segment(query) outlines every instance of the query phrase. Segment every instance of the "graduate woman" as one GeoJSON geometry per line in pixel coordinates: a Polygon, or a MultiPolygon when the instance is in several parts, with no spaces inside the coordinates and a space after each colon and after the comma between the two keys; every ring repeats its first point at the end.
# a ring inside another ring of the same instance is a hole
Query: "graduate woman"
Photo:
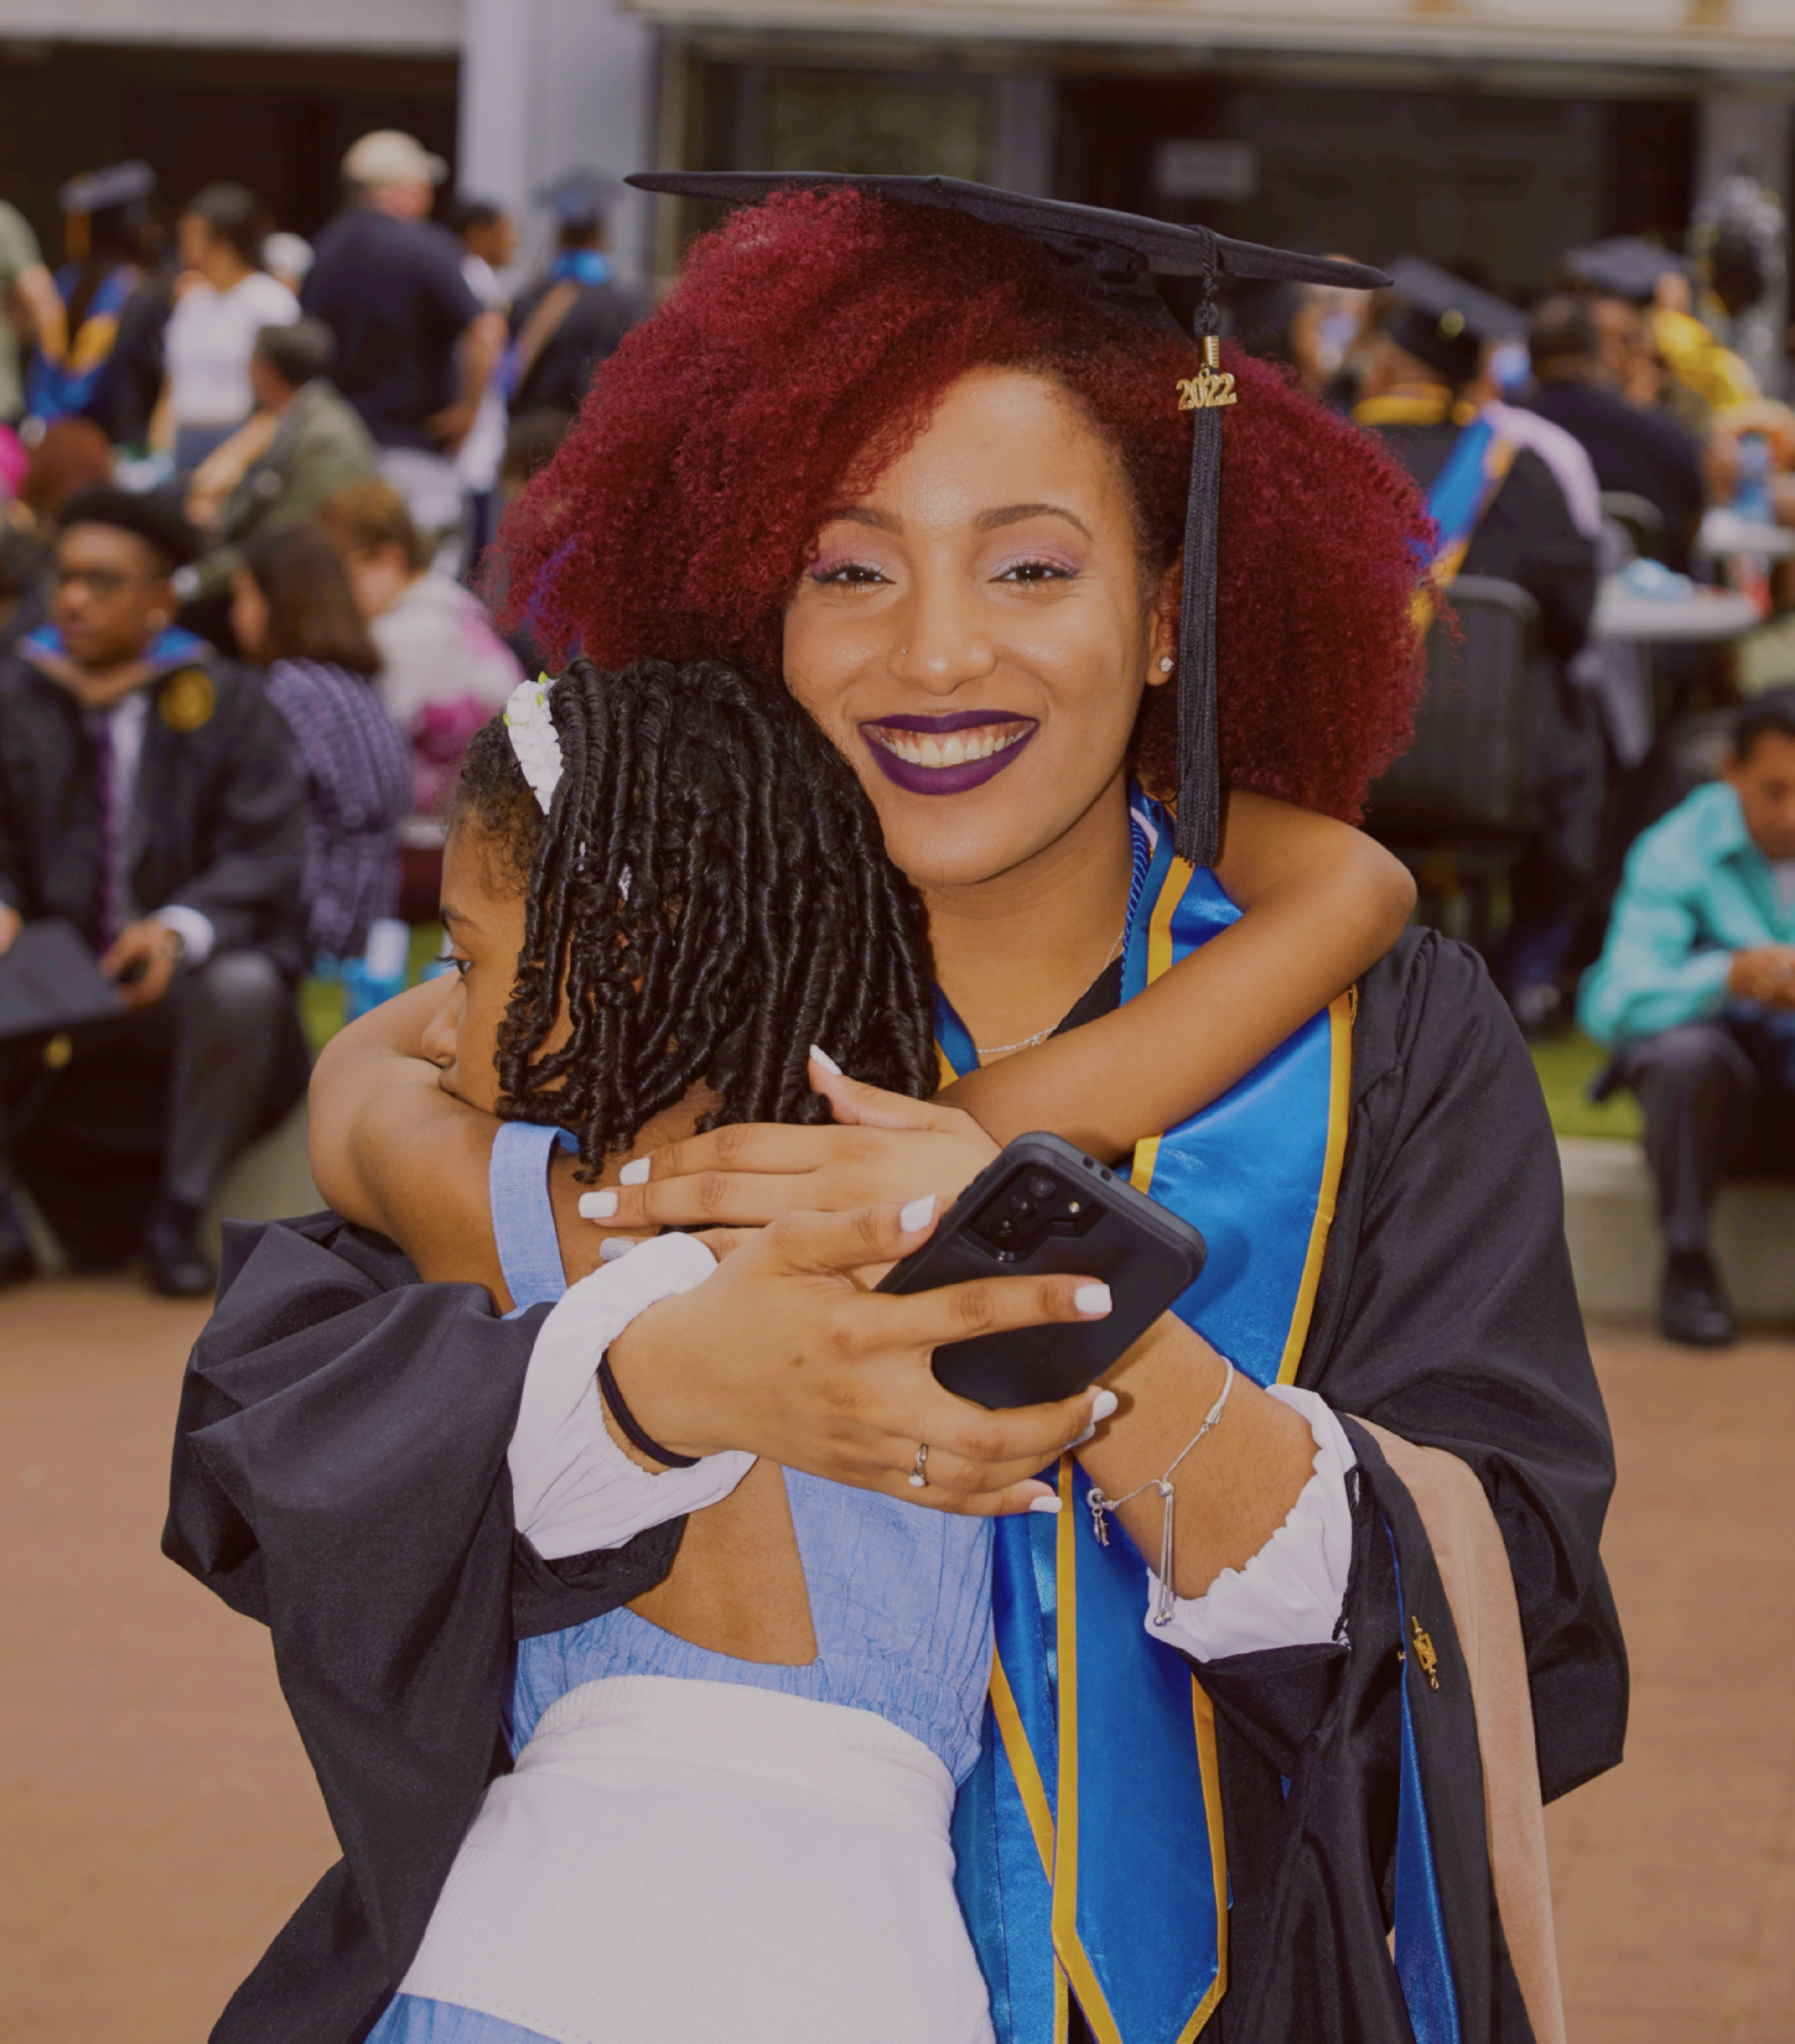
{"type": "MultiPolygon", "coordinates": [[[[1136,1155],[1135,1177],[1205,1228],[1211,1273],[1113,1379],[1122,1408],[1054,1475],[1063,1511],[1004,1520],[995,1542],[997,1666],[979,1751],[954,1816],[961,1900],[1002,2037],[1554,2035],[1560,2033],[1537,1806],[1618,1757],[1625,1677],[1596,1548],[1611,1464],[1561,1238],[1555,1155],[1526,1055],[1473,960],[1421,937],[1366,975],[1356,1005],[1306,1024],[1210,1115],[1168,1124],[1136,1155]],[[1282,1378],[1319,1395],[1305,1407],[1257,1391],[1282,1378]]],[[[681,291],[621,349],[512,535],[519,600],[601,658],[722,653],[776,670],[863,779],[893,857],[928,903],[943,1053],[959,1068],[1162,994],[1165,970],[1208,938],[1218,958],[1239,934],[1211,881],[1219,778],[1350,813],[1406,729],[1409,498],[1378,455],[1268,374],[1224,369],[1166,328],[1144,267],[1265,259],[1142,222],[1095,223],[993,196],[967,213],[918,188],[781,195],[700,246],[681,291]],[[1169,814],[1129,795],[1130,758],[1180,790],[1175,860],[1169,814]]],[[[524,1368],[542,1318],[502,1323],[324,1226],[263,1236],[196,1357],[170,1548],[265,1616],[305,1570],[303,1485],[263,1498],[231,1432],[286,1423],[252,1384],[312,1382],[379,1342],[399,1377],[430,1359],[443,1398],[524,1368]]],[[[611,1374],[644,1438],[671,1457],[755,1452],[862,1485],[894,1433],[878,1403],[808,1395],[785,1365],[891,1303],[864,1292],[820,1307],[813,1274],[737,1252],[707,1281],[646,1309],[610,1347],[611,1374]],[[796,1384],[772,1422],[754,1384],[796,1384]]],[[[641,1231],[950,1196],[987,1156],[946,1109],[842,1095],[847,1129],[729,1130],[644,1158],[596,1217],[641,1231]]],[[[245,1991],[266,2012],[337,1953],[347,2023],[416,1947],[418,1891],[364,1834],[245,1991]]],[[[508,1607],[457,1616],[475,1634],[541,1632],[637,1596],[669,1571],[673,1543],[653,1527],[623,1547],[547,1564],[520,1542],[508,1607]]],[[[289,1694],[325,1680],[316,1644],[283,1663],[289,1694]]],[[[455,1644],[446,1624],[423,1644],[449,1698],[455,1644]]],[[[792,2035],[793,2011],[754,2008],[741,2034],[792,2035]]],[[[878,1485],[931,1478],[925,1438],[878,1485]]],[[[497,1491],[481,1539],[509,1540],[509,1499],[497,1491]]],[[[416,1691],[419,1642],[388,1643],[416,1691]]],[[[1101,1086],[1087,1080],[1092,1142],[1105,1141],[1101,1086]]],[[[339,1551],[373,1558],[391,1519],[339,1551]]]]}

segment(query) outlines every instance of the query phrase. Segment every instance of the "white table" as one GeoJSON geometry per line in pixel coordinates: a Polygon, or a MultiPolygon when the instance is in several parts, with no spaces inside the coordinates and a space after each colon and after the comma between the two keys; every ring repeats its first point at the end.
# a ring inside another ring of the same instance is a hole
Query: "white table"
{"type": "Polygon", "coordinates": [[[1636,595],[1617,577],[1608,577],[1600,587],[1592,627],[1598,639],[1650,643],[1730,641],[1742,637],[1761,622],[1759,608],[1749,597],[1735,591],[1698,589],[1686,598],[1669,599],[1636,595]]]}
{"type": "Polygon", "coordinates": [[[1749,556],[1780,560],[1795,558],[1795,528],[1749,520],[1729,508],[1717,507],[1706,512],[1696,541],[1697,549],[1715,560],[1749,556]]]}

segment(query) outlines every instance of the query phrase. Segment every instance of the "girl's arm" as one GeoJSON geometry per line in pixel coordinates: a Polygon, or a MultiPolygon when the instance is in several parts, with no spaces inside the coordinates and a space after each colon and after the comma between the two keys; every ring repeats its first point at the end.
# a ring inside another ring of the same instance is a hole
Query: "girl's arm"
{"type": "Polygon", "coordinates": [[[443,1091],[436,1068],[423,1054],[425,1031],[456,991],[454,979],[444,975],[382,1004],[335,1035],[318,1058],[309,1092],[309,1151],[312,1175],[324,1199],[347,1220],[377,1230],[399,1244],[426,1281],[466,1281],[484,1285],[505,1311],[512,1304],[502,1278],[488,1196],[489,1159],[499,1121],[443,1091]]]}
{"type": "Polygon", "coordinates": [[[941,1099],[972,1114],[999,1143],[1029,1130],[1052,1130],[1106,1161],[1123,1158],[1138,1141],[1175,1125],[1227,1090],[1388,951],[1408,920],[1416,898],[1412,876],[1395,857],[1352,827],[1263,796],[1236,790],[1230,797],[1218,878],[1244,916],[1116,1012],[1093,1023],[967,1075],[946,1089],[941,1099]]]}

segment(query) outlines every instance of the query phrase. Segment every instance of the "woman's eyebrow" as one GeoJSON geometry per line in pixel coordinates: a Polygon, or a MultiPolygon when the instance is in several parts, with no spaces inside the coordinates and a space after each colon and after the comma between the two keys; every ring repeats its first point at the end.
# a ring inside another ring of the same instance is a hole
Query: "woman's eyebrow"
{"type": "Polygon", "coordinates": [[[823,524],[842,521],[854,523],[896,534],[901,532],[902,521],[892,515],[865,506],[846,506],[832,510],[825,514],[823,524]]]}
{"type": "Polygon", "coordinates": [[[974,522],[977,530],[996,530],[1038,516],[1057,517],[1071,525],[1088,539],[1093,537],[1087,526],[1071,511],[1060,506],[1047,503],[1030,503],[992,510],[979,514],[974,522]]]}
{"type": "Polygon", "coordinates": [[[438,919],[446,927],[453,925],[476,932],[480,927],[477,920],[450,904],[444,903],[439,906],[438,919]]]}

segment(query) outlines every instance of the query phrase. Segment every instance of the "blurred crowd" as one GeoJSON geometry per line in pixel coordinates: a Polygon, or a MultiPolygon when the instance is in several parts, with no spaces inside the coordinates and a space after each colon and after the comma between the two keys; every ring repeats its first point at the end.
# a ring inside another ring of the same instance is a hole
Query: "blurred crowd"
{"type": "Polygon", "coordinates": [[[1244,294],[1235,308],[1237,337],[1383,439],[1425,492],[1439,531],[1423,601],[1429,678],[1414,749],[1375,789],[1370,827],[1412,864],[1427,917],[1482,947],[1523,1027],[1542,1036],[1579,1025],[1610,1054],[1594,1091],[1629,1087],[1640,1102],[1665,1249],[1659,1319],[1672,1338],[1716,1347],[1733,1338],[1733,1318],[1710,1243],[1715,1198],[1730,1171],[1795,1168],[1795,415],[1781,395],[1788,372],[1783,216],[1774,201],[1743,175],[1728,179],[1693,223],[1687,254],[1635,237],[1564,251],[1552,289],[1505,296],[1482,267],[1398,259],[1389,292],[1361,293],[1282,285],[1244,294]]]}
{"type": "Polygon", "coordinates": [[[211,1286],[201,1218],[232,1158],[299,1099],[309,1066],[296,995],[306,974],[346,977],[353,995],[403,983],[406,922],[435,920],[444,805],[471,734],[507,702],[534,649],[500,635],[473,585],[502,506],[552,455],[599,364],[638,316],[603,251],[607,180],[579,172],[542,195],[555,244],[543,273],[513,288],[518,226],[501,206],[444,193],[446,165],[407,135],[382,130],[360,139],[342,161],[343,205],[312,244],[276,227],[252,191],[223,181],[164,206],[150,165],[124,162],[65,186],[65,259],[52,270],[20,213],[0,207],[0,1283],[35,1268],[20,1188],[77,1264],[105,1265],[141,1248],[157,1290],[192,1294],[211,1286]]]}
{"type": "MultiPolygon", "coordinates": [[[[17,211],[0,210],[0,943],[17,968],[0,980],[0,1282],[29,1273],[33,1251],[7,1186],[24,1186],[77,1261],[109,1262],[140,1243],[159,1290],[205,1290],[199,1220],[231,1158],[297,1100],[307,1068],[294,989],[316,972],[379,988],[404,968],[403,927],[434,919],[444,805],[466,743],[533,664],[533,649],[498,633],[475,573],[506,503],[552,455],[600,365],[641,313],[605,254],[606,180],[578,172],[542,194],[553,255],[526,280],[506,208],[445,190],[446,165],[404,133],[363,135],[342,160],[343,205],[312,244],[279,227],[241,184],[165,195],[140,161],[88,174],[64,188],[64,258],[53,270],[17,211]]],[[[1583,1027],[1614,1054],[1603,1080],[1640,1096],[1667,1240],[1666,1327],[1691,1340],[1725,1340],[1731,1323],[1706,1240],[1716,1185],[1795,1087],[1795,416],[1783,400],[1783,220],[1772,199],[1739,176],[1702,210],[1683,252],[1636,237],[1565,251],[1551,289],[1508,294],[1477,265],[1397,260],[1388,291],[1241,286],[1227,310],[1234,338],[1381,437],[1425,492],[1439,533],[1417,608],[1431,672],[1415,750],[1377,789],[1370,824],[1416,870],[1425,917],[1478,945],[1529,1032],[1583,1027]]]]}

